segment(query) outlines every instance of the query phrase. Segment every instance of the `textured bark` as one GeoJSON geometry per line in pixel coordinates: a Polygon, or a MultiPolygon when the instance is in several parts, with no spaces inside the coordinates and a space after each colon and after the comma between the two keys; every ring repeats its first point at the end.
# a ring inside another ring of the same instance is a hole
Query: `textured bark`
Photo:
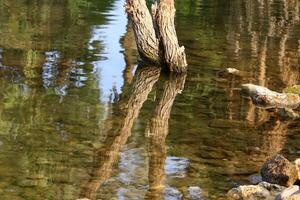
{"type": "MultiPolygon", "coordinates": [[[[118,115],[113,117],[112,126],[117,128],[110,129],[104,148],[96,149],[95,167],[92,173],[92,177],[86,185],[84,190],[81,196],[92,200],[96,199],[96,193],[99,188],[103,182],[107,180],[110,176],[113,166],[118,158],[119,152],[123,146],[126,142],[131,133],[131,129],[133,125],[134,121],[137,117],[141,108],[152,88],[159,78],[160,73],[160,69],[157,67],[151,66],[146,68],[138,69],[137,71],[130,89],[127,94],[123,94],[120,101],[118,103],[118,115]]],[[[108,119],[107,123],[111,125],[111,120],[108,119]]],[[[106,126],[103,128],[106,129],[106,126]]]]}
{"type": "Polygon", "coordinates": [[[170,68],[170,71],[181,72],[185,72],[187,69],[187,63],[186,58],[185,51],[184,47],[179,46],[176,32],[174,18],[175,20],[175,12],[176,10],[174,4],[174,0],[160,0],[155,2],[155,3],[152,7],[152,11],[157,30],[158,36],[160,40],[160,46],[163,52],[164,60],[170,68]]]}
{"type": "Polygon", "coordinates": [[[173,104],[174,101],[178,93],[180,93],[183,89],[185,81],[185,75],[179,75],[175,76],[173,73],[170,78],[165,84],[163,93],[156,107],[152,117],[148,124],[148,128],[146,134],[149,138],[149,174],[148,172],[149,180],[149,189],[147,195],[147,199],[163,199],[164,184],[165,176],[164,171],[166,156],[166,150],[165,141],[168,134],[168,122],[173,104]]]}
{"type": "Polygon", "coordinates": [[[175,11],[174,0],[164,0],[156,1],[152,7],[152,17],[147,7],[145,0],[126,0],[126,11],[131,22],[135,33],[135,37],[139,53],[142,59],[157,63],[167,64],[170,70],[179,73],[186,72],[187,68],[187,64],[185,52],[184,47],[179,46],[176,32],[174,18],[175,20],[175,11]]]}
{"type": "Polygon", "coordinates": [[[156,35],[151,15],[146,5],[146,4],[145,0],[126,0],[126,4],[125,8],[133,28],[135,34],[135,38],[138,50],[141,57],[143,59],[151,62],[158,63],[160,62],[159,49],[159,42],[156,36],[156,35]]]}

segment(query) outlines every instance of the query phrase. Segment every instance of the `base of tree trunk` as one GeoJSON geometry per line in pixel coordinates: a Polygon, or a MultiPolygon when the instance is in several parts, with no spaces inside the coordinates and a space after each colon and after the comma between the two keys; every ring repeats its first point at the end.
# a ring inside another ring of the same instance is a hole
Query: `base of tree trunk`
{"type": "Polygon", "coordinates": [[[126,4],[125,8],[132,25],[135,34],[135,38],[140,56],[144,60],[156,63],[167,64],[170,70],[178,73],[187,72],[187,64],[185,51],[184,47],[179,47],[175,26],[175,11],[174,0],[160,0],[155,2],[152,7],[152,16],[150,13],[146,5],[146,0],[126,0],[126,4]]]}

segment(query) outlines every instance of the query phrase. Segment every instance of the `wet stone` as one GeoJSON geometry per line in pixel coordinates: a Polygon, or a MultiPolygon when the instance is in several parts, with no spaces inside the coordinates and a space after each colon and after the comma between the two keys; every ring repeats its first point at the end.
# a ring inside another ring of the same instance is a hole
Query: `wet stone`
{"type": "Polygon", "coordinates": [[[179,191],[175,188],[171,187],[167,187],[164,192],[166,199],[179,200],[181,200],[183,195],[182,195],[180,191],[179,191]]]}
{"type": "Polygon", "coordinates": [[[273,157],[269,160],[262,166],[261,171],[262,180],[270,183],[277,184],[284,186],[290,186],[294,184],[298,178],[297,170],[296,169],[295,165],[288,160],[283,156],[278,154],[273,157]]]}
{"type": "Polygon", "coordinates": [[[262,183],[262,177],[258,175],[252,175],[247,179],[251,182],[250,183],[255,185],[260,183],[261,181],[262,183]]]}
{"type": "Polygon", "coordinates": [[[286,188],[275,184],[271,184],[266,182],[261,182],[260,184],[256,185],[248,185],[240,186],[236,188],[234,188],[227,193],[228,198],[231,200],[272,200],[286,188]]]}
{"type": "Polygon", "coordinates": [[[200,187],[196,186],[190,186],[188,189],[188,198],[192,200],[200,200],[204,199],[203,195],[202,194],[202,189],[200,187]]]}

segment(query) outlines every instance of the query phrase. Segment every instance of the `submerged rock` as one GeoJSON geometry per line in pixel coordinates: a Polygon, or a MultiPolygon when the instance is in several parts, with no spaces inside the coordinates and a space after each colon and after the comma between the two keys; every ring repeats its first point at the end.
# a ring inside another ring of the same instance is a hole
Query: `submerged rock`
{"type": "Polygon", "coordinates": [[[262,180],[267,182],[284,186],[290,186],[294,184],[297,180],[298,178],[298,174],[295,165],[284,157],[284,156],[278,154],[269,160],[262,166],[261,171],[262,180]]]}
{"type": "Polygon", "coordinates": [[[205,199],[203,197],[201,188],[196,186],[190,186],[188,189],[188,198],[192,200],[201,200],[205,199]]]}
{"type": "Polygon", "coordinates": [[[272,200],[286,188],[278,185],[272,184],[265,182],[261,182],[260,184],[256,185],[250,185],[240,186],[236,188],[234,188],[227,193],[228,198],[232,200],[272,200]]]}
{"type": "Polygon", "coordinates": [[[228,75],[242,76],[243,74],[240,70],[233,68],[227,68],[225,69],[224,69],[218,72],[218,75],[221,76],[230,76],[228,75]]]}

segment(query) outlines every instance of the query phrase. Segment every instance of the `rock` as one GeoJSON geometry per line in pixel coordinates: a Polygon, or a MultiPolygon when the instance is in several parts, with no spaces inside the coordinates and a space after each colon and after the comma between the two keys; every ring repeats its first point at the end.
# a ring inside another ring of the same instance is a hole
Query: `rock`
{"type": "Polygon", "coordinates": [[[262,182],[258,184],[260,186],[265,188],[271,192],[271,194],[276,194],[280,192],[281,192],[286,189],[286,187],[275,184],[270,183],[266,182],[262,182]]]}
{"type": "Polygon", "coordinates": [[[298,180],[300,180],[300,159],[296,159],[295,161],[296,169],[298,173],[298,180]]]}
{"type": "Polygon", "coordinates": [[[182,195],[183,196],[181,192],[178,190],[176,189],[178,188],[168,187],[166,189],[165,187],[164,193],[164,197],[165,195],[166,199],[182,199],[182,195]]]}
{"type": "Polygon", "coordinates": [[[253,184],[256,185],[260,183],[261,181],[262,183],[262,179],[261,176],[257,175],[252,175],[248,177],[248,179],[252,185],[253,184]]]}
{"type": "Polygon", "coordinates": [[[270,90],[269,89],[264,87],[251,84],[243,84],[242,87],[242,94],[247,96],[250,97],[254,104],[261,107],[268,108],[288,108],[293,109],[297,108],[300,104],[300,96],[296,94],[288,93],[280,93],[270,90]]]}
{"type": "Polygon", "coordinates": [[[295,165],[289,161],[283,156],[278,154],[269,160],[262,166],[261,171],[262,180],[273,184],[276,184],[284,186],[290,186],[294,184],[297,180],[298,178],[298,174],[295,165]]]}
{"type": "Polygon", "coordinates": [[[232,200],[272,200],[286,188],[278,185],[262,182],[260,184],[256,185],[252,185],[240,186],[236,188],[234,188],[227,193],[228,198],[232,200]]]}
{"type": "Polygon", "coordinates": [[[278,112],[281,119],[284,120],[290,120],[288,119],[294,120],[299,118],[300,117],[298,113],[294,112],[292,109],[286,108],[282,108],[278,110],[280,111],[278,112]]]}
{"type": "Polygon", "coordinates": [[[228,68],[224,69],[218,72],[218,75],[221,76],[227,76],[231,75],[240,76],[242,75],[242,72],[240,70],[233,68],[228,68]]]}
{"type": "Polygon", "coordinates": [[[248,186],[239,186],[238,188],[234,188],[228,192],[227,196],[231,199],[238,200],[243,200],[252,199],[252,200],[256,199],[260,199],[269,197],[270,195],[269,191],[257,185],[250,185],[248,186]]]}
{"type": "Polygon", "coordinates": [[[194,186],[190,186],[188,189],[188,198],[192,200],[202,200],[203,198],[202,191],[200,187],[194,186]]]}
{"type": "Polygon", "coordinates": [[[285,189],[281,194],[277,195],[278,196],[274,199],[277,200],[286,200],[291,199],[292,196],[294,198],[297,194],[298,193],[300,194],[299,186],[295,185],[294,185],[290,187],[285,189]]]}
{"type": "Polygon", "coordinates": [[[287,200],[300,200],[300,192],[296,192],[298,193],[295,193],[286,199],[287,200]]]}

